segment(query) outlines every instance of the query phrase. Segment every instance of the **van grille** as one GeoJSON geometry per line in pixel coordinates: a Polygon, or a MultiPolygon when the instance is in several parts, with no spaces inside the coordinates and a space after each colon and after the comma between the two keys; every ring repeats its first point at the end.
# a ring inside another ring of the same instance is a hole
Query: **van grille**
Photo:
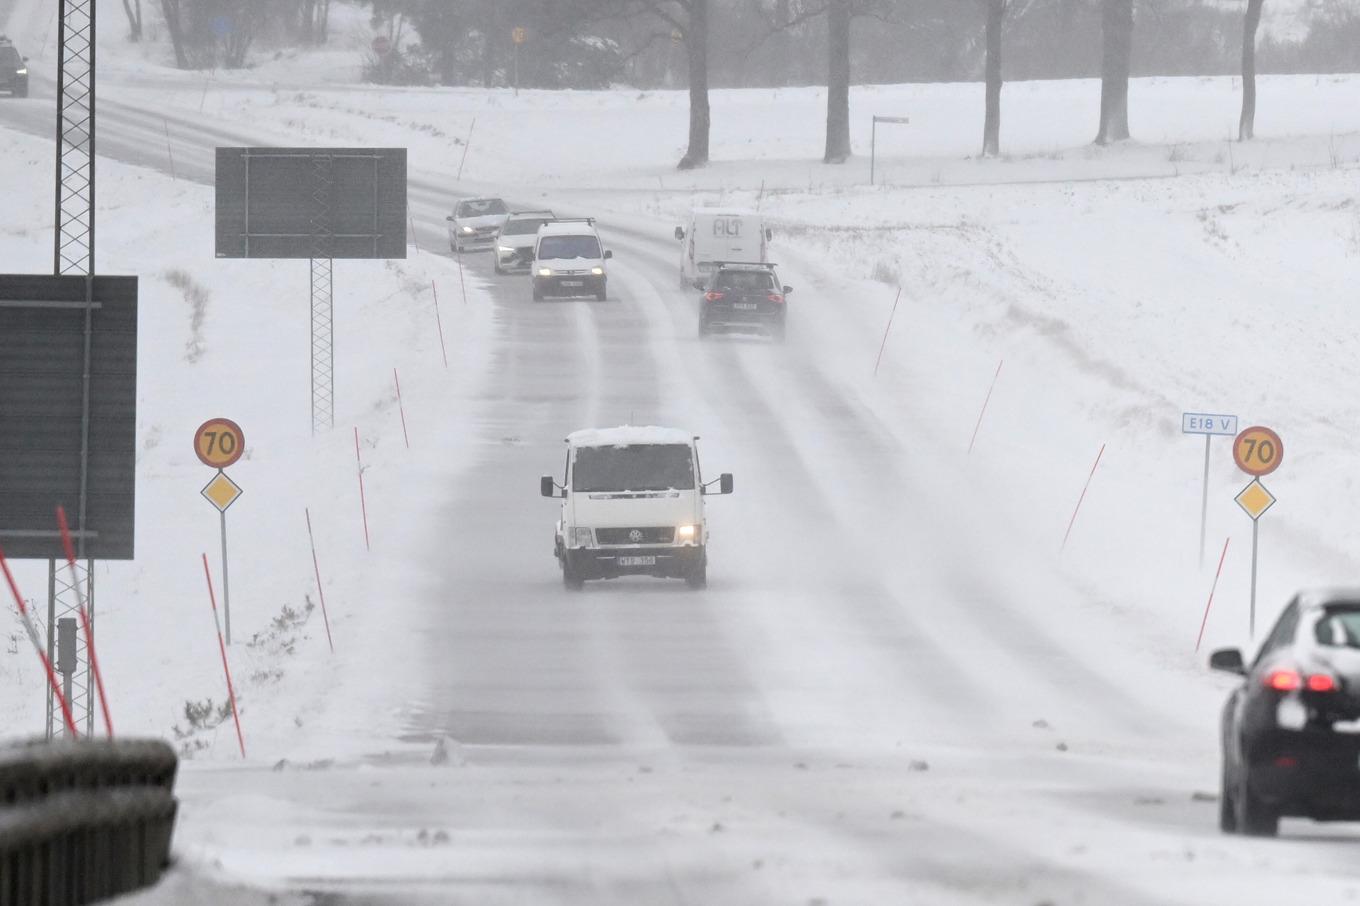
{"type": "Polygon", "coordinates": [[[639,527],[635,528],[596,528],[597,543],[604,545],[659,544],[668,544],[673,542],[674,534],[674,527],[639,527]]]}

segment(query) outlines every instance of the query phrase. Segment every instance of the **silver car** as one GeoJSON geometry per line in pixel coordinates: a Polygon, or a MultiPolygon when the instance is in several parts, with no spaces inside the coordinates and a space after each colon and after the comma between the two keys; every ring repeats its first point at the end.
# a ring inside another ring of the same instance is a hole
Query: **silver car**
{"type": "Polygon", "coordinates": [[[551,210],[519,211],[511,213],[505,221],[496,239],[495,252],[495,271],[499,274],[529,271],[533,262],[536,237],[539,226],[554,220],[555,216],[551,210]]]}
{"type": "Polygon", "coordinates": [[[474,198],[460,201],[451,215],[447,217],[450,247],[453,252],[458,253],[468,249],[493,247],[498,233],[509,212],[503,200],[499,198],[474,198]]]}

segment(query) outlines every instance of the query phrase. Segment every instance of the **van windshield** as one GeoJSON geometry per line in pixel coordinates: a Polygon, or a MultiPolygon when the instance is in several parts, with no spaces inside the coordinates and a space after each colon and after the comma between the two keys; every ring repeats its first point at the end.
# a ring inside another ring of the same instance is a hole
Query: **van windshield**
{"type": "Polygon", "coordinates": [[[682,444],[638,444],[604,447],[581,447],[576,452],[571,490],[578,492],[602,492],[691,490],[695,489],[695,473],[691,446],[682,444]]]}
{"type": "Polygon", "coordinates": [[[601,258],[600,246],[596,237],[591,235],[559,235],[557,236],[545,236],[540,239],[537,253],[537,257],[541,260],[571,259],[575,258],[594,259],[601,258]]]}

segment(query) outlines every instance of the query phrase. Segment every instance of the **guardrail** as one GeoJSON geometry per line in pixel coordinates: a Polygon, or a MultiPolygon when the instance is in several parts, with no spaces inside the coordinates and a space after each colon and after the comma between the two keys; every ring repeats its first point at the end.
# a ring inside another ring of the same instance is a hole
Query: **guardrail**
{"type": "Polygon", "coordinates": [[[75,906],[105,899],[155,884],[168,863],[177,804],[172,792],[178,762],[173,748],[161,740],[80,740],[54,743],[34,742],[0,747],[0,906],[75,906]]]}

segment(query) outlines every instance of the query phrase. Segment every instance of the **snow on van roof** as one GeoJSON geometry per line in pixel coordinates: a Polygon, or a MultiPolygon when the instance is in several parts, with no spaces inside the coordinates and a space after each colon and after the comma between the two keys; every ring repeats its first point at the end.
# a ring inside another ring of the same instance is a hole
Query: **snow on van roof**
{"type": "Polygon", "coordinates": [[[566,442],[573,447],[589,447],[639,445],[680,444],[689,445],[696,438],[693,433],[679,429],[653,426],[621,426],[617,427],[578,430],[568,435],[566,442]]]}

